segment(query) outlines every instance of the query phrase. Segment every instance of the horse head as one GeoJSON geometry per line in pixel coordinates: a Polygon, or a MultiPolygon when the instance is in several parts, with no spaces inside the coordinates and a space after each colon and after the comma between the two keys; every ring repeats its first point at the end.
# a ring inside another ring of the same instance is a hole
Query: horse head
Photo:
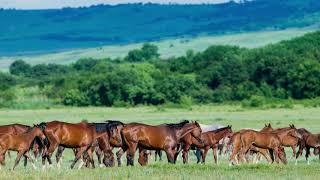
{"type": "Polygon", "coordinates": [[[200,142],[202,143],[201,137],[202,131],[200,126],[198,122],[197,121],[189,123],[189,125],[190,123],[192,127],[192,131],[190,132],[192,136],[200,142]]]}
{"type": "Polygon", "coordinates": [[[273,131],[273,129],[270,123],[269,124],[265,124],[265,127],[260,131],[265,132],[269,132],[273,131]]]}
{"type": "Polygon", "coordinates": [[[44,141],[46,138],[45,134],[44,134],[42,129],[40,125],[36,124],[34,124],[33,128],[32,126],[32,131],[34,131],[35,135],[36,136],[40,138],[44,141]]]}
{"type": "Polygon", "coordinates": [[[290,127],[289,132],[288,130],[288,135],[290,135],[297,138],[302,139],[302,136],[293,124],[289,125],[290,127]]]}
{"type": "Polygon", "coordinates": [[[121,131],[124,126],[124,124],[122,122],[118,121],[106,121],[106,125],[108,130],[108,132],[110,136],[110,140],[116,142],[113,144],[117,144],[121,145],[122,143],[121,131]]]}

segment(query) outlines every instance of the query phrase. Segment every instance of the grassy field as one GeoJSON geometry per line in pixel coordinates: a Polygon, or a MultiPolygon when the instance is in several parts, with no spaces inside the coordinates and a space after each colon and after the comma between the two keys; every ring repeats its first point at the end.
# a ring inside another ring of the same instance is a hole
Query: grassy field
{"type": "MultiPolygon", "coordinates": [[[[306,33],[320,29],[317,25],[311,27],[294,29],[290,29],[274,31],[264,31],[245,33],[215,36],[203,35],[196,37],[171,39],[154,42],[150,42],[156,44],[159,48],[159,52],[163,58],[174,56],[179,56],[184,55],[187,50],[191,49],[195,51],[202,51],[211,45],[239,45],[237,46],[252,48],[264,46],[264,45],[290,39],[295,37],[304,35],[306,33]]],[[[138,43],[136,44],[132,44],[119,46],[117,45],[83,49],[65,51],[61,52],[39,55],[4,57],[0,57],[0,70],[7,70],[11,63],[15,60],[22,59],[32,64],[47,63],[51,63],[66,64],[71,63],[79,59],[88,57],[99,58],[112,57],[110,58],[124,57],[130,50],[142,47],[142,43],[138,43]]]]}
{"type": "MultiPolygon", "coordinates": [[[[293,109],[270,109],[266,110],[250,109],[244,109],[240,106],[215,106],[194,106],[192,110],[180,109],[159,109],[155,107],[115,108],[68,108],[54,109],[32,110],[0,110],[0,124],[21,123],[30,125],[44,121],[57,120],[72,122],[78,122],[83,119],[87,119],[91,122],[97,122],[109,119],[120,120],[124,122],[142,122],[150,124],[157,124],[171,122],[177,122],[183,119],[197,120],[202,123],[207,124],[219,124],[226,125],[231,124],[234,130],[238,130],[242,128],[259,128],[263,127],[265,123],[270,123],[275,127],[279,127],[288,126],[289,123],[293,123],[298,127],[305,127],[315,133],[320,131],[320,125],[319,121],[320,113],[320,108],[304,108],[296,105],[293,109]]],[[[0,179],[89,179],[196,179],[194,178],[203,179],[270,179],[270,177],[277,179],[319,179],[320,167],[320,163],[317,157],[312,157],[311,165],[307,166],[304,158],[300,158],[297,166],[294,165],[294,161],[291,157],[293,151],[289,148],[287,152],[287,157],[289,161],[289,165],[268,165],[264,162],[256,165],[245,165],[229,167],[226,155],[219,157],[219,165],[213,165],[212,152],[210,151],[205,165],[200,165],[196,164],[194,155],[190,155],[190,163],[186,165],[182,164],[181,160],[175,165],[168,165],[165,160],[161,162],[154,162],[153,156],[147,167],[140,167],[136,161],[136,167],[124,167],[104,168],[73,170],[69,169],[73,156],[68,149],[64,154],[63,165],[61,169],[53,167],[44,171],[40,170],[40,163],[38,159],[37,165],[39,170],[33,171],[29,165],[25,170],[21,161],[15,172],[8,170],[12,168],[14,156],[10,159],[7,156],[7,165],[1,169],[0,179]]]]}

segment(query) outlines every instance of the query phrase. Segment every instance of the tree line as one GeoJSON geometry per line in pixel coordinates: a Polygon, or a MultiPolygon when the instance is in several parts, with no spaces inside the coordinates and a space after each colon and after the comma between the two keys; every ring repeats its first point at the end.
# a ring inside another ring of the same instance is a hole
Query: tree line
{"type": "Polygon", "coordinates": [[[87,58],[81,59],[70,65],[42,64],[32,66],[20,59],[11,64],[9,73],[0,73],[1,101],[10,101],[10,89],[14,87],[23,87],[38,86],[48,98],[57,100],[60,104],[75,106],[113,106],[129,104],[134,105],[142,104],[151,105],[157,105],[167,103],[217,103],[229,101],[241,101],[256,96],[268,98],[286,99],[290,98],[297,99],[315,98],[320,96],[320,32],[315,32],[291,40],[269,45],[261,48],[250,49],[225,45],[214,45],[201,52],[187,51],[185,56],[162,59],[159,54],[157,46],[147,43],[140,49],[131,50],[125,58],[112,59],[108,58],[101,59],[87,58]]]}

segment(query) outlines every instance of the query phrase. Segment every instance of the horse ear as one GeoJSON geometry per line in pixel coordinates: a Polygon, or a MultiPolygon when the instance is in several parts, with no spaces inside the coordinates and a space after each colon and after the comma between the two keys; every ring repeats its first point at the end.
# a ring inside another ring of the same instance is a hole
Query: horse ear
{"type": "Polygon", "coordinates": [[[271,124],[269,122],[268,127],[271,127],[271,124]]]}

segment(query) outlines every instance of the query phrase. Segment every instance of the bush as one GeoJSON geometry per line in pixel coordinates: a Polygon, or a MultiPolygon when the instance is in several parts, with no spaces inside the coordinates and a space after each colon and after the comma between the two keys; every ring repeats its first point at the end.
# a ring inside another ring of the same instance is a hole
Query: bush
{"type": "Polygon", "coordinates": [[[118,100],[114,101],[114,102],[112,106],[113,107],[129,107],[133,106],[129,103],[124,101],[118,100]]]}
{"type": "Polygon", "coordinates": [[[179,104],[180,104],[182,108],[191,109],[191,108],[193,104],[193,98],[189,96],[182,96],[180,99],[179,104]]]}
{"type": "Polygon", "coordinates": [[[242,106],[245,107],[255,107],[253,108],[259,107],[263,107],[263,106],[265,103],[265,97],[261,96],[259,96],[253,95],[255,96],[251,96],[249,100],[245,100],[242,102],[242,106]]]}
{"type": "Polygon", "coordinates": [[[65,95],[63,99],[63,103],[64,105],[79,106],[84,106],[89,105],[88,98],[81,92],[77,89],[72,89],[68,91],[65,95]]]}

